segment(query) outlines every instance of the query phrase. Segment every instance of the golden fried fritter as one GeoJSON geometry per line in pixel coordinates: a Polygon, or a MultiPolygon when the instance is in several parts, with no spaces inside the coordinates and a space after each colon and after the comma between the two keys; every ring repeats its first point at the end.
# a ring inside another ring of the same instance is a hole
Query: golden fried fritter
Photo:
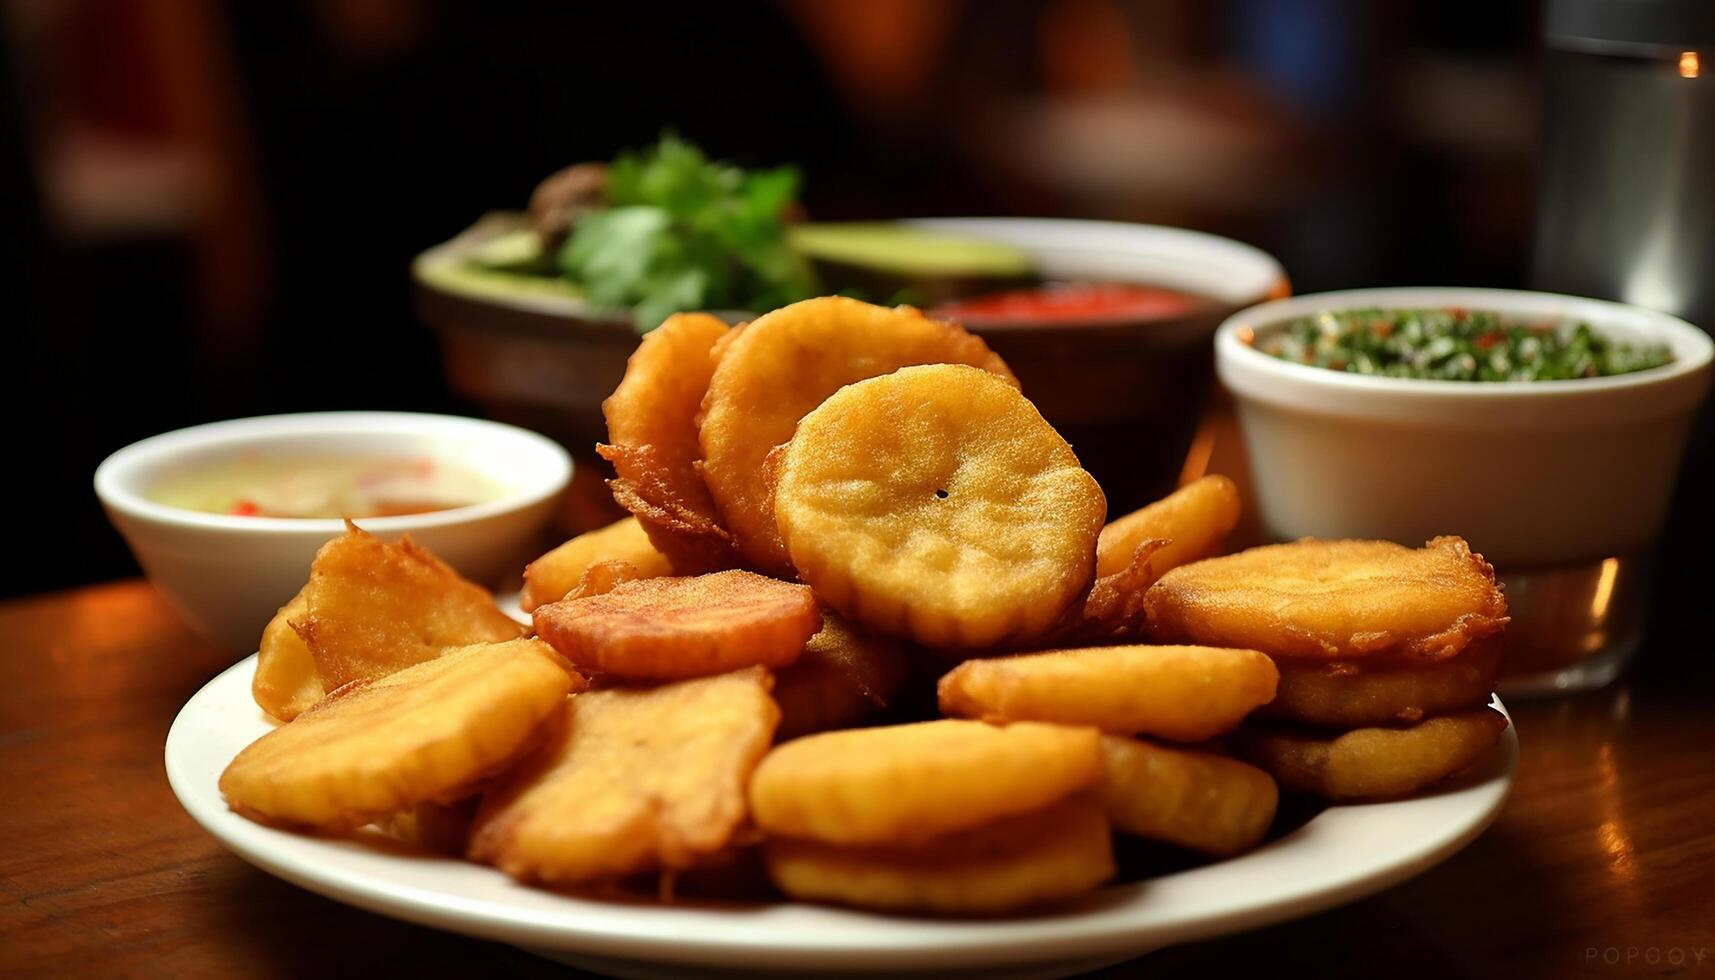
{"type": "Polygon", "coordinates": [[[526,630],[503,613],[486,590],[463,579],[452,569],[407,537],[392,545],[349,524],[347,532],[324,545],[317,553],[303,594],[307,609],[301,620],[290,620],[314,659],[322,683],[328,691],[355,680],[376,679],[397,670],[432,659],[451,647],[518,638],[526,630]]]}
{"type": "Polygon", "coordinates": [[[951,715],[1000,721],[1038,721],[1093,726],[1111,734],[1128,735],[1143,733],[1183,742],[1197,742],[1234,729],[1253,710],[1273,698],[1277,674],[1273,661],[1257,651],[1191,646],[1138,646],[1081,648],[965,662],[941,678],[938,688],[941,711],[951,715]]]}
{"type": "Polygon", "coordinates": [[[592,566],[604,562],[621,561],[636,569],[639,577],[654,577],[672,574],[672,567],[666,556],[656,549],[634,515],[604,527],[577,536],[541,556],[525,568],[521,604],[524,611],[531,612],[539,606],[558,601],[578,585],[585,572],[592,566]]]}
{"type": "Polygon", "coordinates": [[[737,569],[689,577],[667,577],[621,582],[605,593],[566,600],[538,608],[532,618],[540,636],[581,668],[630,679],[677,679],[717,674],[752,665],[784,667],[796,661],[822,622],[820,608],[810,588],[737,569]]]}
{"type": "Polygon", "coordinates": [[[831,607],[866,627],[936,647],[979,648],[1046,633],[1090,584],[1106,499],[1068,446],[1012,384],[976,367],[943,364],[911,367],[849,385],[804,417],[784,453],[775,494],[778,525],[796,570],[831,607]]]}
{"type": "Polygon", "coordinates": [[[293,620],[302,621],[307,615],[306,585],[287,605],[282,607],[266,627],[261,640],[252,687],[253,698],[262,709],[279,721],[289,721],[321,699],[325,691],[312,654],[292,625],[293,620]]]}
{"type": "Polygon", "coordinates": [[[701,454],[696,420],[714,368],[713,349],[729,332],[722,320],[705,313],[682,313],[672,316],[644,337],[629,359],[623,380],[602,406],[608,429],[608,444],[598,446],[598,452],[614,466],[617,478],[608,483],[617,502],[636,516],[656,547],[670,558],[674,571],[682,576],[731,567],[735,562],[730,535],[720,522],[713,501],[696,467],[701,454]]]}
{"type": "Polygon", "coordinates": [[[1284,728],[1248,727],[1240,733],[1240,755],[1269,772],[1287,789],[1336,801],[1400,796],[1421,790],[1475,764],[1492,750],[1508,723],[1504,715],[1487,707],[1474,711],[1432,718],[1406,728],[1362,728],[1335,735],[1284,728]]]}
{"type": "Polygon", "coordinates": [[[456,648],[434,659],[372,680],[357,680],[334,691],[291,722],[261,737],[239,753],[220,776],[220,790],[233,810],[260,821],[342,830],[428,802],[458,799],[480,779],[500,769],[530,747],[539,726],[582,681],[545,643],[527,639],[456,648]]]}
{"type": "Polygon", "coordinates": [[[1111,575],[1129,564],[1139,544],[1149,539],[1163,539],[1169,542],[1152,556],[1154,575],[1159,577],[1171,569],[1215,554],[1222,540],[1237,524],[1240,514],[1240,501],[1235,483],[1225,476],[1210,475],[1181,487],[1165,498],[1112,521],[1102,529],[1098,550],[1098,575],[1111,575]]]}
{"type": "Polygon", "coordinates": [[[898,641],[863,631],[832,612],[824,612],[822,628],[809,640],[797,662],[777,672],[773,695],[782,712],[776,736],[781,741],[816,732],[850,727],[878,709],[885,708],[906,679],[909,667],[907,649],[898,641]]]}
{"type": "Polygon", "coordinates": [[[841,844],[918,844],[950,832],[1044,807],[1094,783],[1100,772],[1099,736],[1095,729],[1031,723],[998,726],[963,720],[939,720],[912,724],[831,732],[808,736],[777,746],[759,765],[749,788],[753,819],[767,834],[841,844]]]}
{"type": "Polygon", "coordinates": [[[788,577],[793,569],[776,526],[774,504],[762,463],[769,450],[791,438],[800,419],[845,385],[914,364],[957,363],[973,365],[1017,385],[1003,361],[978,338],[957,325],[932,320],[910,307],[885,308],[842,297],[823,297],[789,305],[755,319],[725,349],[709,383],[701,420],[702,476],[747,562],[760,570],[788,577]]]}
{"type": "Polygon", "coordinates": [[[1251,849],[1263,838],[1272,823],[1278,801],[1278,790],[1272,777],[1256,767],[1212,753],[1165,747],[1138,740],[1108,736],[1102,739],[1104,766],[1098,794],[1110,820],[1118,831],[1219,856],[1229,856],[1251,849]]]}
{"type": "Polygon", "coordinates": [[[1152,586],[1145,600],[1151,631],[1157,640],[1260,649],[1276,658],[1345,659],[1385,655],[1408,660],[1436,660],[1456,655],[1474,640],[1500,632],[1506,624],[1506,604],[1489,565],[1459,537],[1438,537],[1419,550],[1379,541],[1302,540],[1197,562],[1170,571],[1152,586]]]}
{"type": "Polygon", "coordinates": [[[1425,717],[1483,707],[1490,702],[1500,668],[1499,650],[1490,643],[1477,643],[1456,657],[1429,663],[1377,663],[1373,658],[1356,661],[1279,661],[1280,679],[1275,699],[1258,711],[1257,717],[1343,729],[1416,723],[1425,717]]]}
{"type": "Polygon", "coordinates": [[[782,891],[795,898],[885,910],[950,914],[999,914],[1073,898],[1098,888],[1115,874],[1109,826],[1098,806],[1076,798],[1035,812],[1009,817],[923,844],[898,846],[844,847],[800,840],[772,839],[765,844],[764,856],[771,877],[782,891]]]}
{"type": "Polygon", "coordinates": [[[565,720],[548,742],[483,799],[473,831],[470,855],[522,880],[556,883],[590,882],[651,870],[683,870],[724,850],[746,819],[745,783],[771,739],[779,712],[769,696],[770,676],[760,667],[645,689],[618,688],[582,693],[564,704],[565,720]]]}

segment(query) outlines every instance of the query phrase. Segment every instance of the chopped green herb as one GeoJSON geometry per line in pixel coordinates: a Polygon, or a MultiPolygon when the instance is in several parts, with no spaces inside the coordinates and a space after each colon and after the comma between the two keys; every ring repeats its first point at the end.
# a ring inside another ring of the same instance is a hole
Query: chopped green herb
{"type": "Polygon", "coordinates": [[[672,313],[695,309],[771,309],[815,294],[817,285],[811,266],[787,245],[783,218],[797,195],[797,174],[790,168],[751,172],[709,159],[696,147],[669,134],[647,152],[622,154],[609,168],[606,189],[608,207],[579,217],[559,255],[561,269],[570,279],[582,284],[592,305],[609,310],[631,309],[639,332],[647,332],[672,313]]]}
{"type": "Polygon", "coordinates": [[[1257,341],[1258,350],[1286,360],[1346,372],[1389,377],[1461,381],[1511,381],[1562,380],[1622,374],[1661,366],[1674,360],[1666,345],[1636,345],[1610,340],[1583,323],[1565,324],[1507,322],[1494,312],[1453,309],[1388,310],[1364,309],[1320,314],[1293,320],[1257,341]]]}

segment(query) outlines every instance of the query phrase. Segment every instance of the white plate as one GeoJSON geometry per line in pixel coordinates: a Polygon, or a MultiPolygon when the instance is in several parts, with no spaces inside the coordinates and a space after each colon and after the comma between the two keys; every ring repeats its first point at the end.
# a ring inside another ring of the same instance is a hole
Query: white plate
{"type": "Polygon", "coordinates": [[[664,906],[591,900],[520,886],[493,869],[447,858],[402,855],[352,841],[291,834],[251,822],[228,811],[217,788],[218,775],[241,748],[273,727],[249,694],[255,660],[252,656],[213,679],[183,707],[167,738],[164,762],[172,788],[191,816],[232,851],[265,871],[336,900],[396,918],[523,947],[600,972],[637,977],[795,974],[854,975],[872,971],[907,975],[1056,976],[1119,961],[1168,945],[1232,933],[1308,914],[1379,891],[1420,873],[1465,846],[1495,818],[1513,782],[1518,744],[1510,728],[1493,762],[1447,789],[1405,801],[1329,808],[1301,827],[1245,856],[1140,882],[1109,887],[1070,909],[976,922],[900,917],[791,903],[664,906]]]}

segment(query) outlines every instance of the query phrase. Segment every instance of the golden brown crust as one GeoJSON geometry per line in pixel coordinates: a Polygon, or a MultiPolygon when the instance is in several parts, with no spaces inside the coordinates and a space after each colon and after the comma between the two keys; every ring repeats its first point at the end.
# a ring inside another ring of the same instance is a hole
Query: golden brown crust
{"type": "Polygon", "coordinates": [[[962,720],[945,719],[912,724],[828,732],[779,744],[759,765],[749,787],[753,817],[764,833],[840,845],[917,843],[1003,817],[1042,808],[1095,784],[1100,769],[1099,736],[1095,729],[1026,722],[1001,726],[962,720]]]}
{"type": "Polygon", "coordinates": [[[250,818],[286,826],[349,829],[420,804],[455,799],[529,749],[541,722],[583,681],[554,651],[535,639],[525,639],[455,648],[434,659],[384,676],[357,679],[335,689],[291,722],[263,736],[239,753],[222,774],[219,788],[231,807],[250,818]]]}
{"type": "Polygon", "coordinates": [[[656,548],[635,516],[629,516],[606,526],[580,534],[541,556],[526,567],[520,600],[523,611],[530,612],[539,606],[562,599],[577,586],[590,566],[605,562],[623,562],[637,571],[637,577],[653,577],[671,574],[672,568],[666,556],[656,548]]]}
{"type": "Polygon", "coordinates": [[[1129,563],[1139,543],[1151,539],[1161,539],[1163,544],[1154,556],[1154,576],[1159,577],[1172,569],[1216,554],[1222,540],[1237,524],[1240,514],[1240,502],[1236,485],[1226,476],[1210,475],[1183,486],[1165,498],[1111,521],[1103,528],[1098,547],[1098,574],[1107,575],[1120,571],[1129,563]]]}
{"type": "Polygon", "coordinates": [[[1456,657],[1426,663],[1378,661],[1374,658],[1355,661],[1279,660],[1280,679],[1275,699],[1258,710],[1257,717],[1341,729],[1416,723],[1430,716],[1479,708],[1489,703],[1500,669],[1500,653],[1492,642],[1477,642],[1456,657]]]}
{"type": "Polygon", "coordinates": [[[1111,734],[1132,735],[1143,733],[1182,742],[1200,742],[1236,728],[1250,712],[1274,697],[1277,673],[1273,662],[1257,651],[1189,646],[1132,645],[1081,648],[966,661],[941,678],[937,688],[940,708],[949,715],[998,721],[1036,721],[1093,726],[1111,734]]]}
{"type": "Polygon", "coordinates": [[[1435,660],[1454,656],[1474,641],[1499,633],[1507,625],[1506,603],[1489,564],[1457,537],[1443,536],[1416,550],[1385,542],[1305,539],[1197,562],[1170,571],[1153,585],[1144,599],[1151,633],[1158,641],[1250,647],[1280,658],[1343,659],[1384,656],[1402,660],[1435,660]]]}
{"type": "Polygon", "coordinates": [[[470,855],[522,880],[557,883],[601,881],[648,870],[682,870],[715,858],[733,844],[746,823],[745,782],[770,742],[779,713],[768,693],[772,681],[766,669],[754,668],[644,689],[619,688],[581,694],[565,703],[561,726],[541,748],[484,797],[471,838],[470,855]]]}
{"type": "Polygon", "coordinates": [[[581,668],[624,678],[662,680],[714,675],[753,665],[784,667],[796,660],[821,624],[821,610],[810,588],[739,570],[730,570],[692,577],[668,577],[622,582],[599,594],[566,600],[535,609],[533,620],[540,636],[581,668]]]}
{"type": "Polygon", "coordinates": [[[1287,789],[1335,801],[1395,797],[1417,792],[1469,767],[1489,755],[1508,723],[1502,713],[1486,707],[1473,711],[1436,717],[1405,728],[1362,728],[1335,734],[1281,727],[1247,726],[1237,740],[1241,756],[1270,773],[1287,789]]]}
{"type": "Polygon", "coordinates": [[[793,569],[775,523],[774,505],[761,467],[770,449],[790,439],[798,420],[843,386],[914,364],[961,363],[976,366],[1017,384],[1004,362],[979,338],[956,325],[930,319],[911,307],[885,308],[842,297],[823,297],[789,305],[757,318],[727,345],[715,368],[703,403],[699,435],[704,457],[699,468],[720,513],[749,565],[772,574],[790,576],[793,569]]]}
{"type": "Polygon", "coordinates": [[[1115,875],[1109,826],[1100,808],[1088,800],[1074,799],[1034,812],[1006,818],[917,846],[845,847],[787,839],[769,840],[763,850],[770,875],[783,892],[796,898],[887,910],[957,915],[996,915],[1072,898],[1094,890],[1115,875]]]}
{"type": "Polygon", "coordinates": [[[349,523],[347,533],[326,543],[316,554],[304,593],[306,611],[302,619],[290,621],[312,655],[324,687],[330,690],[355,679],[373,679],[434,658],[451,647],[518,638],[526,630],[500,610],[488,591],[468,581],[407,536],[391,545],[349,523]]]}
{"type": "Polygon", "coordinates": [[[625,377],[603,405],[609,439],[596,450],[614,466],[617,478],[608,482],[617,503],[637,516],[654,545],[672,561],[675,572],[682,575],[727,568],[736,564],[729,535],[722,525],[697,466],[701,453],[696,423],[714,366],[714,351],[731,332],[721,320],[703,312],[674,314],[643,339],[628,361],[625,377]]]}
{"type": "MultiPolygon", "coordinates": [[[[828,604],[869,629],[935,647],[972,649],[1021,644],[1045,635],[1089,589],[1106,498],[1065,441],[1013,386],[987,372],[964,365],[911,366],[845,386],[802,419],[786,450],[775,494],[776,521],[795,568],[828,604]]],[[[1119,604],[1123,595],[1102,593],[1119,604]]]]}
{"type": "Polygon", "coordinates": [[[1272,777],[1254,766],[1212,753],[1163,747],[1136,739],[1109,737],[1103,739],[1104,772],[1098,793],[1115,830],[1223,857],[1249,850],[1261,841],[1271,825],[1278,804],[1278,789],[1272,777]]]}

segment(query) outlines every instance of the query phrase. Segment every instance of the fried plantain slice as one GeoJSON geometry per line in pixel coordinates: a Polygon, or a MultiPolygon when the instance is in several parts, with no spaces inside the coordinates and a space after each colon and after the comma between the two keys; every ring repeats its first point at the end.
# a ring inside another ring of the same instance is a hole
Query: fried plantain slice
{"type": "Polygon", "coordinates": [[[1210,475],[1185,485],[1162,499],[1112,521],[1102,529],[1098,547],[1098,575],[1112,575],[1128,566],[1140,543],[1152,539],[1162,539],[1166,543],[1152,555],[1153,572],[1157,578],[1176,567],[1211,556],[1219,549],[1222,540],[1236,525],[1240,515],[1240,502],[1236,485],[1226,476],[1210,475]]]}
{"type": "Polygon", "coordinates": [[[717,674],[752,665],[784,667],[796,661],[822,622],[820,608],[810,588],[737,569],[697,576],[658,578],[621,582],[605,593],[567,600],[536,609],[533,619],[539,635],[580,667],[625,679],[677,679],[717,674]]]}
{"type": "Polygon", "coordinates": [[[701,417],[702,475],[742,554],[754,568],[787,577],[793,569],[776,524],[774,503],[763,465],[764,457],[775,446],[790,439],[800,419],[845,385],[915,364],[954,363],[973,365],[1017,385],[1005,363],[979,338],[954,324],[932,320],[911,307],[885,308],[838,296],[812,299],[782,307],[751,322],[725,349],[710,379],[701,417]]]}
{"type": "Polygon", "coordinates": [[[1102,739],[1103,771],[1098,796],[1116,831],[1223,857],[1245,852],[1260,842],[1272,823],[1278,802],[1278,789],[1272,777],[1254,766],[1216,754],[1159,746],[1140,740],[1107,736],[1102,739]]]}
{"type": "Polygon", "coordinates": [[[906,679],[909,668],[907,650],[900,642],[861,630],[832,612],[824,612],[821,629],[807,642],[800,659],[776,674],[773,696],[782,713],[775,737],[781,741],[817,732],[850,727],[877,710],[885,708],[906,679]]]}
{"type": "Polygon", "coordinates": [[[265,629],[261,640],[252,687],[253,698],[264,711],[280,721],[289,721],[321,699],[325,690],[313,656],[292,625],[293,620],[302,621],[307,615],[306,587],[297,593],[289,603],[281,608],[265,629]]]}
{"type": "Polygon", "coordinates": [[[782,891],[795,898],[892,911],[964,915],[998,914],[1070,899],[1089,892],[1111,879],[1115,872],[1109,826],[1099,807],[1086,800],[1072,799],[1035,812],[1008,817],[931,842],[912,846],[844,847],[791,839],[772,839],[764,844],[764,857],[771,878],[782,891]]]}
{"type": "Polygon", "coordinates": [[[357,680],[335,690],[291,722],[265,735],[240,752],[221,775],[219,786],[231,809],[253,819],[293,826],[343,830],[425,803],[459,798],[478,780],[506,765],[528,748],[540,725],[582,680],[546,643],[527,639],[454,648],[435,659],[374,679],[357,680]]]}
{"type": "Polygon", "coordinates": [[[732,567],[736,562],[728,532],[721,524],[711,497],[696,466],[701,454],[696,420],[715,365],[714,350],[730,332],[724,321],[705,313],[675,313],[645,337],[628,360],[624,378],[603,405],[609,442],[596,448],[615,468],[616,478],[608,483],[616,501],[636,516],[656,547],[671,560],[674,573],[686,575],[732,567]]]}
{"type": "Polygon", "coordinates": [[[1431,718],[1407,728],[1360,728],[1337,735],[1261,727],[1243,729],[1238,740],[1240,755],[1269,772],[1287,789],[1335,801],[1402,796],[1426,788],[1478,762],[1492,750],[1508,723],[1502,713],[1486,707],[1474,711],[1431,718]]]}
{"type": "Polygon", "coordinates": [[[1258,718],[1293,722],[1342,729],[1415,723],[1429,716],[1480,708],[1489,703],[1500,669],[1499,650],[1491,643],[1477,643],[1456,657],[1429,663],[1378,663],[1372,659],[1353,661],[1277,661],[1281,676],[1274,700],[1257,711],[1258,718]]]}
{"type": "Polygon", "coordinates": [[[328,542],[317,553],[303,594],[307,610],[302,620],[290,620],[311,654],[324,687],[329,691],[355,680],[371,680],[436,657],[450,647],[512,639],[524,635],[524,628],[501,612],[487,591],[467,581],[433,555],[406,537],[392,545],[349,524],[345,534],[328,542]]]}
{"type": "Polygon", "coordinates": [[[1153,585],[1144,599],[1152,634],[1159,641],[1256,648],[1277,658],[1336,659],[1389,656],[1404,660],[1436,660],[1456,655],[1473,641],[1500,632],[1507,622],[1506,604],[1489,565],[1460,538],[1445,535],[1416,550],[1382,541],[1306,539],[1201,561],[1172,570],[1153,585]]]}
{"type": "Polygon", "coordinates": [[[783,454],[775,496],[779,528],[798,573],[831,606],[867,628],[942,648],[983,648],[1047,633],[1091,584],[1105,498],[1070,448],[1014,386],[988,372],[962,365],[915,366],[846,386],[804,418],[783,454]]]}
{"type": "Polygon", "coordinates": [[[524,611],[529,613],[540,606],[562,599],[578,585],[584,574],[593,565],[613,561],[624,562],[637,570],[639,577],[655,577],[671,574],[673,569],[666,556],[656,549],[634,515],[604,527],[577,536],[541,556],[525,568],[521,604],[524,611]]]}
{"type": "Polygon", "coordinates": [[[753,819],[767,834],[841,844],[910,844],[1019,813],[1039,809],[1093,784],[1100,771],[1099,736],[1095,730],[1029,722],[1000,726],[971,721],[946,719],[912,724],[822,733],[788,742],[774,748],[758,767],[749,788],[753,819]]]}
{"type": "Polygon", "coordinates": [[[1236,728],[1250,712],[1274,697],[1277,673],[1274,662],[1257,651],[1193,646],[1137,646],[1083,647],[1000,658],[968,660],[943,676],[938,685],[939,705],[946,714],[997,721],[1038,721],[1091,726],[1111,734],[1132,735],[1143,733],[1182,742],[1202,741],[1236,728]]]}
{"type": "Polygon", "coordinates": [[[644,871],[684,869],[725,850],[746,819],[745,782],[770,741],[779,712],[769,696],[770,676],[760,667],[645,689],[618,688],[584,693],[564,703],[564,723],[548,741],[484,798],[475,822],[469,855],[522,880],[555,883],[592,882],[644,871]]]}

